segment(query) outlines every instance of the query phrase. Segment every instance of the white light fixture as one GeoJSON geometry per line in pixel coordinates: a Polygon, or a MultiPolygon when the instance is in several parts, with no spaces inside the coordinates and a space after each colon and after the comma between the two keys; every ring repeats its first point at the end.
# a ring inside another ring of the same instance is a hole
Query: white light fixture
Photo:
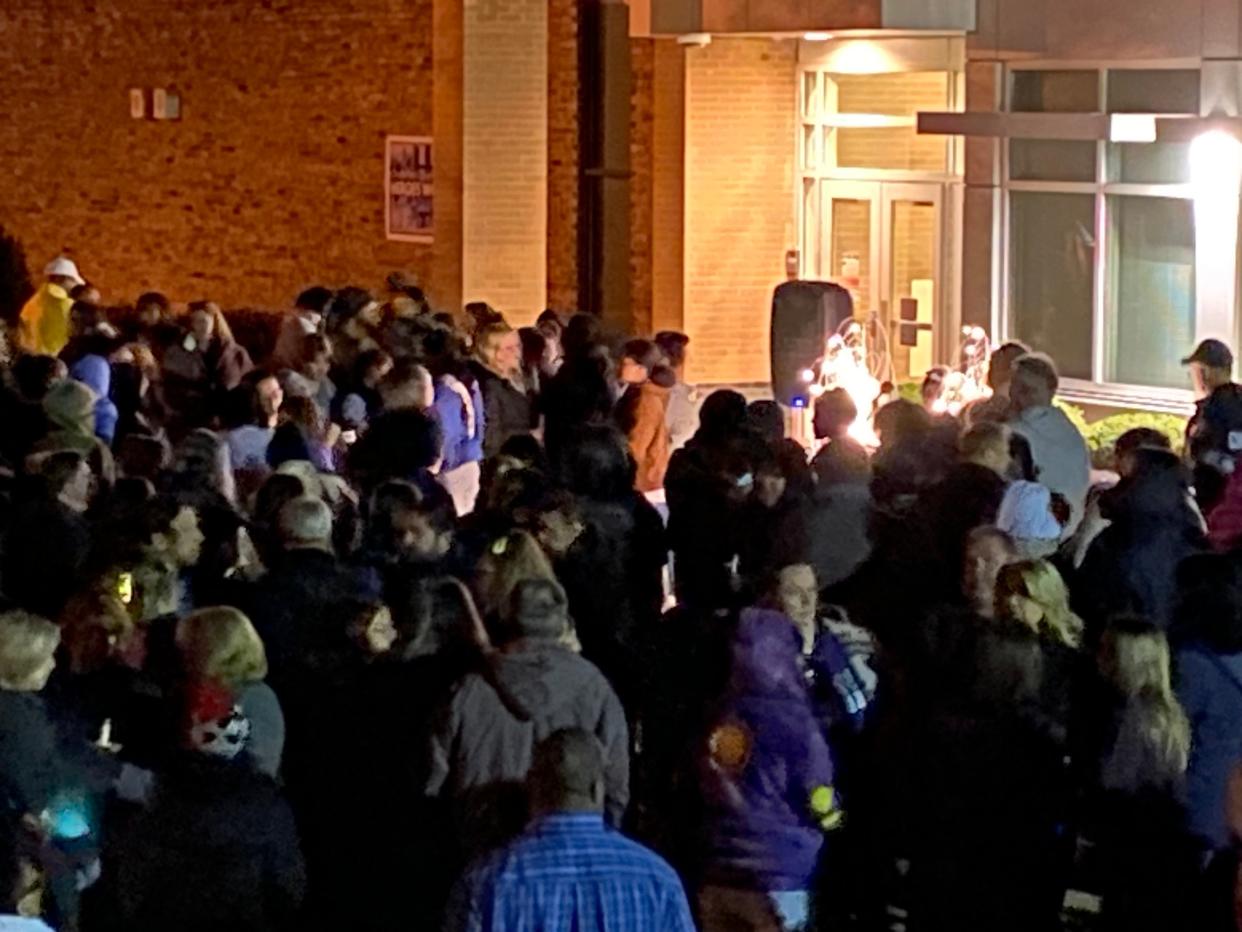
{"type": "Polygon", "coordinates": [[[686,47],[701,48],[709,46],[712,41],[712,37],[710,33],[692,33],[678,36],[676,41],[680,45],[686,47]]]}
{"type": "Polygon", "coordinates": [[[1218,129],[1205,132],[1190,143],[1189,159],[1194,205],[1195,237],[1195,297],[1200,331],[1225,333],[1233,329],[1232,310],[1236,306],[1239,214],[1239,190],[1242,185],[1242,143],[1231,133],[1218,129]]]}
{"type": "Polygon", "coordinates": [[[1112,114],[1110,118],[1109,141],[1117,143],[1155,143],[1157,138],[1156,117],[1148,114],[1112,114]]]}
{"type": "Polygon", "coordinates": [[[1189,157],[1192,182],[1196,189],[1197,196],[1211,198],[1220,197],[1231,191],[1236,199],[1242,175],[1242,145],[1236,136],[1222,130],[1211,130],[1193,139],[1191,143],[1189,157]]]}
{"type": "Polygon", "coordinates": [[[803,34],[804,41],[811,42],[825,42],[830,40],[834,37],[831,33],[822,31],[809,31],[803,34]]]}

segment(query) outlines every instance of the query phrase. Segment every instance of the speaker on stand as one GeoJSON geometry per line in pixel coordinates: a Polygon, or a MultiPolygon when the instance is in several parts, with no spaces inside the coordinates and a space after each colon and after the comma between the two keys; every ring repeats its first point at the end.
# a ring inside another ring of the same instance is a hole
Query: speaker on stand
{"type": "Polygon", "coordinates": [[[845,288],[830,282],[793,280],[782,284],[774,290],[771,319],[771,379],[774,398],[784,406],[794,409],[792,435],[809,448],[814,442],[809,430],[809,419],[805,413],[812,403],[803,374],[824,356],[827,342],[853,314],[852,296],[845,288]]]}
{"type": "Polygon", "coordinates": [[[841,324],[854,315],[851,294],[840,286],[829,282],[796,280],[783,283],[775,289],[772,306],[771,325],[771,376],[774,398],[788,407],[806,407],[809,403],[806,386],[802,373],[823,356],[827,340],[840,329],[841,324]]]}

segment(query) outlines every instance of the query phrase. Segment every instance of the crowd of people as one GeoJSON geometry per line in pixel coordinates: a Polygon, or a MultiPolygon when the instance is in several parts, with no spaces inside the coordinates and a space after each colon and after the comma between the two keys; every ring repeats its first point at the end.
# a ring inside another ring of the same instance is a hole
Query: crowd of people
{"type": "Polygon", "coordinates": [[[724,388],[700,399],[684,377],[689,338],[673,331],[631,340],[606,333],[595,316],[549,312],[517,330],[485,303],[436,314],[414,280],[394,273],[382,292],[310,287],[278,321],[269,347],[241,345],[218,305],[143,294],[130,309],[109,308],[63,256],[11,328],[0,393],[0,929],[99,932],[283,932],[287,930],[791,930],[1055,930],[1069,889],[1094,896],[1102,929],[1234,930],[1242,830],[1242,489],[1242,399],[1227,346],[1207,340],[1186,361],[1202,397],[1180,454],[1167,435],[1140,427],[1117,440],[1112,473],[1095,472],[1084,438],[1058,405],[1055,362],[1014,342],[994,351],[987,376],[992,393],[949,417],[934,402],[877,401],[874,450],[851,439],[859,412],[849,394],[830,390],[815,400],[813,452],[789,437],[786,410],[724,388]]]}

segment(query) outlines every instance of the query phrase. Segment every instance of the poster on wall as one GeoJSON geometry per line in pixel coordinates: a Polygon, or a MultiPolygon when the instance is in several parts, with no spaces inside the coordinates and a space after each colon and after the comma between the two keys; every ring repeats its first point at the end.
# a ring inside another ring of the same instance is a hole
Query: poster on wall
{"type": "Polygon", "coordinates": [[[387,136],[386,142],[385,210],[387,239],[424,243],[432,243],[434,235],[434,211],[433,146],[431,137],[387,136]]]}

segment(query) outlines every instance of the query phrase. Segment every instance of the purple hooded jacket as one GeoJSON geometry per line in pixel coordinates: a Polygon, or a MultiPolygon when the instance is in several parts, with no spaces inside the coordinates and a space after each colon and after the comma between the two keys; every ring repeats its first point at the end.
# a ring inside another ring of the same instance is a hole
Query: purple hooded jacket
{"type": "Polygon", "coordinates": [[[799,661],[800,639],[790,621],[778,612],[750,608],[742,612],[732,646],[732,677],[702,752],[701,769],[707,820],[707,877],[708,883],[767,892],[808,890],[812,884],[824,836],[812,804],[813,795],[833,786],[833,767],[830,753],[815,716],[799,661]]]}

